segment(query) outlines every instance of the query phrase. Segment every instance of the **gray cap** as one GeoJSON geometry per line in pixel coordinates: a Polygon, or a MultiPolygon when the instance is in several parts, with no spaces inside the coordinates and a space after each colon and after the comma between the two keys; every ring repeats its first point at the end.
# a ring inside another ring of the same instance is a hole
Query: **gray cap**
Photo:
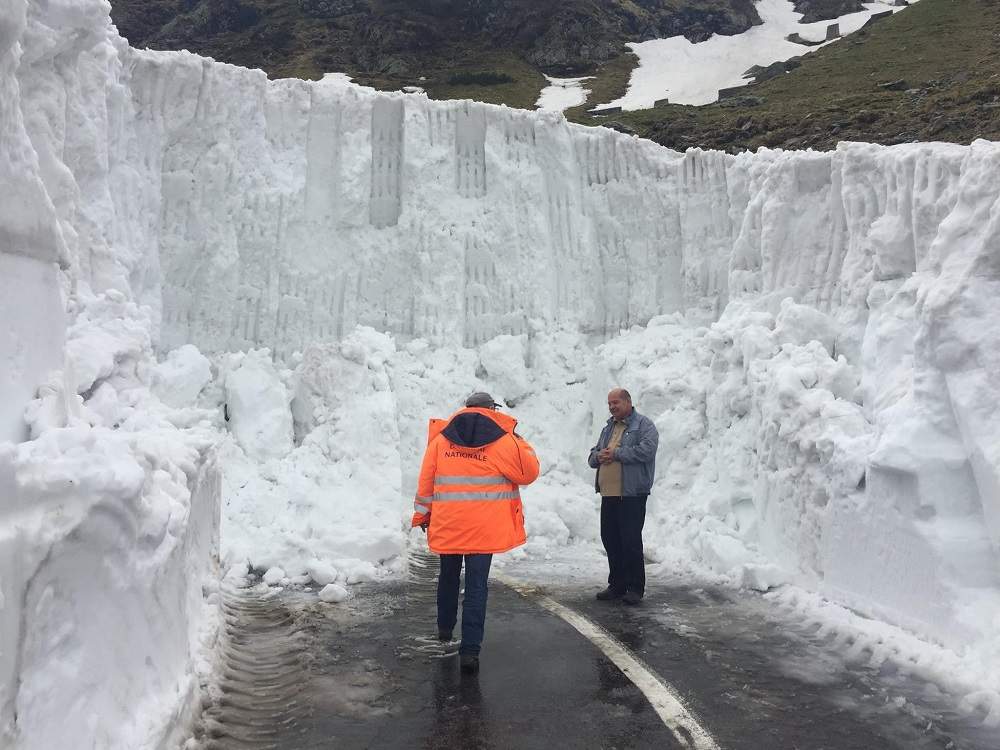
{"type": "Polygon", "coordinates": [[[500,406],[500,404],[494,401],[493,397],[489,394],[485,392],[474,392],[465,401],[465,407],[473,407],[488,408],[492,409],[500,406]]]}

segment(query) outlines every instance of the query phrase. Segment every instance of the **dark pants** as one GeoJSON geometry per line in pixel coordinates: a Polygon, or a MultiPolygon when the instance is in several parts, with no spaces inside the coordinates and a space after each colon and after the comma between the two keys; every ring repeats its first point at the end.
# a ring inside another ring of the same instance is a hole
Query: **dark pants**
{"type": "Polygon", "coordinates": [[[438,630],[451,632],[457,621],[457,614],[461,572],[464,556],[465,568],[465,592],[462,615],[462,634],[460,653],[478,655],[483,641],[488,591],[487,584],[492,558],[491,554],[448,554],[440,556],[440,570],[437,594],[438,618],[438,630]]]}
{"type": "Polygon", "coordinates": [[[602,497],[601,510],[601,539],[607,554],[609,566],[608,585],[614,591],[620,593],[632,591],[642,596],[644,594],[645,578],[642,532],[644,524],[647,496],[627,496],[623,497],[602,497]]]}

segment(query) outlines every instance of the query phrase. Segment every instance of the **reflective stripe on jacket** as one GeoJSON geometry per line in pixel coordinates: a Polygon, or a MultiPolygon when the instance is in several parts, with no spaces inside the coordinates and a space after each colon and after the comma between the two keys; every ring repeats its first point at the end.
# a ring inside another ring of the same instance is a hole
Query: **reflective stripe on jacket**
{"type": "Polygon", "coordinates": [[[414,505],[413,526],[428,523],[428,545],[437,554],[500,553],[526,542],[519,486],[530,484],[538,477],[539,465],[534,450],[525,440],[514,433],[516,419],[490,409],[466,408],[458,412],[447,421],[431,420],[428,433],[428,444],[422,464],[414,505]]]}

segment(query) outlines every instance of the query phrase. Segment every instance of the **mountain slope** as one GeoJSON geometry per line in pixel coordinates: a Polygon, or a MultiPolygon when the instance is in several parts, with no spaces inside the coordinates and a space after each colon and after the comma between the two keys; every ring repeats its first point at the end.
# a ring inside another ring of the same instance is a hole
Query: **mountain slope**
{"type": "MultiPolygon", "coordinates": [[[[735,34],[761,22],[750,0],[113,0],[111,14],[120,31],[134,46],[161,49],[185,48],[231,63],[262,68],[273,77],[294,76],[316,79],[326,72],[346,72],[360,83],[386,89],[418,84],[436,98],[473,96],[481,100],[531,108],[545,82],[541,74],[587,74],[625,54],[625,42],[681,34],[698,41],[714,33],[735,34]],[[479,76],[469,89],[465,77],[486,72],[493,76],[479,76]]],[[[818,0],[832,5],[855,0],[818,0]]]]}
{"type": "MultiPolygon", "coordinates": [[[[749,88],[739,97],[704,107],[671,106],[609,117],[592,117],[587,108],[622,96],[636,62],[625,43],[680,33],[697,42],[712,33],[739,33],[760,21],[751,0],[354,0],[112,0],[113,19],[133,45],[165,49],[185,48],[225,61],[266,70],[270,75],[316,78],[329,71],[347,72],[359,83],[389,90],[417,84],[433,98],[466,98],[532,109],[545,80],[542,74],[596,74],[586,86],[593,91],[587,105],[566,112],[569,119],[588,124],[602,124],[642,135],[674,148],[698,146],[735,150],[765,146],[832,148],[840,139],[893,143],[914,140],[943,140],[967,143],[978,137],[1000,139],[1000,4],[997,0],[926,0],[841,41],[803,56],[793,71],[749,88]]],[[[795,7],[811,22],[860,9],[859,0],[796,0],[795,7]]]]}
{"type": "Polygon", "coordinates": [[[936,140],[968,143],[977,138],[1000,140],[1000,2],[996,0],[925,0],[864,30],[801,58],[799,68],[748,88],[742,96],[703,107],[672,106],[614,116],[614,122],[592,117],[580,110],[566,114],[577,119],[631,130],[671,147],[680,149],[697,146],[735,151],[763,146],[830,149],[843,140],[871,141],[885,144],[936,140]]]}

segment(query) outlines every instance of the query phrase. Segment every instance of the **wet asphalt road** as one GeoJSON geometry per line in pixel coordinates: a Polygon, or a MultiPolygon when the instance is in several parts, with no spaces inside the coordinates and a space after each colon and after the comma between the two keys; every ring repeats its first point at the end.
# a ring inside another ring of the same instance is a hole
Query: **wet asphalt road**
{"type": "MultiPolygon", "coordinates": [[[[410,582],[363,587],[346,605],[324,605],[311,592],[287,591],[262,601],[254,592],[232,595],[227,606],[229,634],[221,700],[206,711],[201,746],[218,750],[266,748],[419,748],[477,750],[512,748],[683,748],[665,727],[640,691],[597,649],[561,619],[495,581],[491,581],[486,633],[479,676],[460,675],[455,643],[443,646],[435,641],[433,561],[418,562],[410,582]]],[[[591,591],[549,589],[547,594],[608,630],[676,690],[724,750],[994,750],[1000,747],[1000,734],[956,710],[954,700],[888,661],[877,668],[840,659],[841,644],[829,644],[804,622],[785,621],[758,598],[723,591],[653,586],[641,608],[595,601],[591,591]]]]}

